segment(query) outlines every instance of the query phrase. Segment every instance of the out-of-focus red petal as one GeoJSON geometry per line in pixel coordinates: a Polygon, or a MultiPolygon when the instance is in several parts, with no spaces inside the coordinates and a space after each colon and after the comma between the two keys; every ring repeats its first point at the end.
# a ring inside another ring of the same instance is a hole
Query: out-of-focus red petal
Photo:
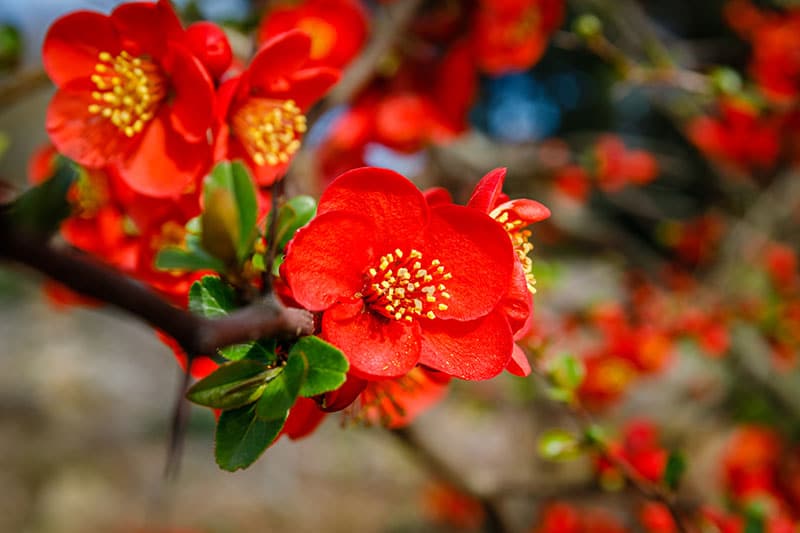
{"type": "Polygon", "coordinates": [[[30,183],[34,185],[38,185],[49,179],[55,171],[56,167],[56,157],[58,153],[52,144],[46,143],[36,149],[28,161],[27,170],[27,176],[30,183]]]}
{"type": "Polygon", "coordinates": [[[311,45],[311,38],[300,30],[293,30],[277,36],[264,43],[253,58],[249,68],[249,80],[252,90],[271,94],[274,91],[279,91],[287,86],[287,80],[295,71],[299,70],[308,59],[311,45]]]}
{"type": "Polygon", "coordinates": [[[87,80],[76,80],[64,86],[56,92],[48,107],[46,119],[46,128],[52,142],[59,152],[87,167],[96,168],[103,167],[125,156],[135,142],[127,137],[107,119],[98,115],[89,113],[88,109],[89,105],[96,102],[91,98],[91,83],[87,80]]]}
{"type": "Polygon", "coordinates": [[[443,282],[451,297],[447,302],[448,309],[435,312],[437,317],[447,319],[470,320],[483,316],[492,311],[509,289],[516,259],[510,239],[501,226],[487,215],[476,210],[456,205],[443,205],[431,207],[431,217],[427,232],[426,244],[422,254],[427,258],[439,259],[446,272],[452,273],[452,278],[443,282]]]}
{"type": "Polygon", "coordinates": [[[186,49],[174,44],[170,49],[167,59],[165,63],[170,74],[171,86],[175,93],[171,107],[170,119],[175,130],[183,135],[188,141],[195,142],[207,139],[207,131],[211,127],[214,116],[215,96],[213,82],[199,60],[186,49]]]}
{"type": "Polygon", "coordinates": [[[102,50],[116,56],[120,51],[120,41],[109,18],[99,13],[87,11],[78,11],[58,19],[50,28],[44,40],[42,56],[44,68],[55,85],[61,86],[72,80],[90,77],[95,71],[95,66],[98,62],[98,55],[102,50]]]}
{"type": "Polygon", "coordinates": [[[330,212],[318,216],[305,227],[299,230],[288,246],[282,270],[296,300],[309,310],[318,311],[326,309],[338,300],[352,298],[364,285],[364,272],[374,256],[375,234],[369,220],[356,214],[344,212],[330,212]]]}
{"type": "Polygon", "coordinates": [[[320,424],[323,420],[326,414],[318,408],[316,402],[309,398],[298,398],[296,402],[290,411],[288,417],[282,430],[290,439],[295,440],[306,436],[313,432],[320,424]]]}
{"type": "Polygon", "coordinates": [[[420,363],[458,378],[468,380],[480,380],[492,378],[502,372],[507,366],[511,358],[514,345],[510,328],[506,319],[500,311],[496,311],[474,321],[440,320],[419,320],[422,330],[422,342],[420,363]]]}
{"type": "MultiPolygon", "coordinates": [[[[322,67],[304,69],[297,72],[291,77],[291,86],[290,93],[286,95],[286,99],[292,98],[300,108],[305,110],[327,93],[339,80],[341,76],[340,71],[332,68],[322,67]]],[[[280,96],[280,93],[275,93],[276,96],[280,96]]]]}
{"type": "Polygon", "coordinates": [[[210,164],[211,148],[206,142],[188,143],[171,128],[167,109],[163,109],[142,131],[139,145],[117,167],[120,177],[135,191],[148,196],[161,197],[175,196],[185,191],[192,182],[199,179],[210,164]]]}
{"type": "Polygon", "coordinates": [[[346,382],[340,388],[325,395],[324,411],[333,412],[341,410],[351,405],[367,386],[368,382],[348,372],[346,382]]]}
{"type": "Polygon", "coordinates": [[[467,204],[468,207],[488,213],[492,210],[502,192],[503,183],[507,172],[506,168],[497,168],[486,174],[477,184],[470,199],[467,204]]]}
{"type": "Polygon", "coordinates": [[[389,239],[391,248],[386,251],[393,251],[395,247],[406,247],[416,246],[420,241],[429,216],[427,205],[422,194],[411,181],[391,170],[371,167],[363,167],[346,172],[335,179],[322,195],[317,209],[320,214],[333,211],[345,211],[362,214],[374,224],[375,232],[379,239],[389,239]]]}
{"type": "Polygon", "coordinates": [[[322,333],[324,338],[341,349],[350,362],[352,374],[367,379],[399,377],[410,371],[417,363],[420,353],[420,337],[419,326],[417,322],[410,323],[386,318],[368,311],[360,312],[349,318],[338,319],[335,313],[324,312],[322,323],[322,333]]]}
{"type": "Polygon", "coordinates": [[[506,368],[511,374],[522,377],[530,376],[532,369],[525,353],[517,344],[514,345],[511,358],[506,368]]]}
{"type": "Polygon", "coordinates": [[[452,197],[449,191],[442,187],[434,187],[423,191],[426,202],[429,206],[440,205],[448,205],[453,203],[452,197]]]}
{"type": "Polygon", "coordinates": [[[170,40],[181,40],[184,32],[179,20],[168,2],[162,0],[157,3],[143,2],[133,2],[120,5],[110,15],[111,20],[122,41],[123,46],[132,56],[148,55],[158,61],[165,56],[168,50],[168,44],[170,40]]]}

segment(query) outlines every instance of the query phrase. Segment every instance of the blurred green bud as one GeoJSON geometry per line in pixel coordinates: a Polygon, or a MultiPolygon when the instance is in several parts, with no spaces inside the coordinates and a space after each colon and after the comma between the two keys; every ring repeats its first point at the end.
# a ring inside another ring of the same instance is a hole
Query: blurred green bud
{"type": "Polygon", "coordinates": [[[584,14],[576,18],[573,24],[573,31],[579,36],[585,39],[596,37],[603,33],[603,23],[596,15],[590,14],[584,14]]]}

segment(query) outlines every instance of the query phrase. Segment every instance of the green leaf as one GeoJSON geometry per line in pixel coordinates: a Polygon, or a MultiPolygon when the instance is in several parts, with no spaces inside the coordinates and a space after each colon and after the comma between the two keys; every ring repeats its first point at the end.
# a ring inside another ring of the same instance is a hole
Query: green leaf
{"type": "Polygon", "coordinates": [[[561,429],[553,429],[548,431],[540,437],[538,445],[539,454],[544,458],[550,460],[571,460],[580,456],[583,451],[580,440],[573,434],[561,429]]]}
{"type": "Polygon", "coordinates": [[[156,258],[155,263],[156,268],[164,270],[181,270],[185,271],[212,270],[219,272],[225,272],[225,266],[223,262],[207,253],[203,250],[185,250],[181,248],[171,247],[160,250],[156,258]]]}
{"type": "Polygon", "coordinates": [[[67,194],[71,186],[81,175],[82,169],[66,158],[58,157],[55,164],[56,168],[53,176],[35,187],[28,190],[18,197],[9,207],[9,213],[12,221],[15,225],[35,234],[45,237],[49,236],[57,230],[61,222],[70,215],[71,207],[67,200],[67,194]]]}
{"type": "Polygon", "coordinates": [[[215,456],[217,464],[226,471],[233,471],[250,466],[278,436],[285,423],[288,411],[281,417],[271,420],[264,420],[256,416],[254,404],[236,409],[223,411],[218,419],[215,440],[215,456]]]}
{"type": "Polygon", "coordinates": [[[316,215],[316,202],[314,197],[303,195],[293,197],[289,200],[280,208],[277,223],[276,239],[279,245],[279,249],[284,249],[286,245],[296,232],[300,228],[307,224],[316,215]]]}
{"type": "Polygon", "coordinates": [[[570,391],[574,391],[578,389],[584,380],[586,372],[583,362],[570,354],[565,354],[557,357],[550,361],[548,368],[548,374],[556,387],[570,391]]]}
{"type": "Polygon", "coordinates": [[[204,200],[205,210],[201,217],[202,241],[204,248],[227,264],[231,264],[237,261],[241,263],[251,252],[257,233],[256,228],[257,206],[255,188],[248,172],[242,163],[225,161],[216,165],[204,183],[204,200]]]}
{"type": "Polygon", "coordinates": [[[271,368],[262,363],[250,360],[243,360],[222,365],[211,374],[194,385],[188,391],[186,397],[191,401],[197,404],[218,409],[234,409],[255,402],[261,395],[267,384],[282,372],[282,368],[271,368]]]}
{"type": "Polygon", "coordinates": [[[294,405],[306,375],[307,367],[304,358],[297,355],[290,355],[286,364],[283,368],[283,372],[268,384],[256,406],[256,415],[262,420],[276,420],[286,416],[287,411],[294,405]]]}
{"type": "Polygon", "coordinates": [[[189,309],[193,312],[211,318],[225,316],[230,310],[234,309],[235,303],[235,290],[219,278],[214,276],[205,276],[200,280],[195,282],[190,289],[189,298],[189,309]]]}
{"type": "Polygon", "coordinates": [[[673,491],[677,489],[683,474],[686,469],[686,462],[685,457],[680,453],[674,451],[670,453],[664,472],[663,479],[664,484],[673,491]]]}
{"type": "Polygon", "coordinates": [[[300,339],[291,349],[290,356],[295,355],[301,356],[306,362],[308,370],[304,383],[300,390],[300,395],[304,397],[311,397],[337,389],[345,382],[347,372],[349,368],[349,363],[341,350],[317,337],[313,336],[308,336],[300,339]]]}
{"type": "Polygon", "coordinates": [[[220,355],[232,361],[247,359],[261,362],[269,364],[274,364],[276,360],[275,349],[275,339],[263,340],[254,341],[246,343],[233,345],[219,350],[220,355]]]}

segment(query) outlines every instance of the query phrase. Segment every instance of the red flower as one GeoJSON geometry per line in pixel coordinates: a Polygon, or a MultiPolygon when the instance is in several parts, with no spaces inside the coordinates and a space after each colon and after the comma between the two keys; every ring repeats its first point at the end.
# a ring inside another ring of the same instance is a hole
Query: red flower
{"type": "Polygon", "coordinates": [[[303,30],[311,39],[310,59],[308,65],[319,66],[344,67],[358,54],[366,41],[368,30],[368,21],[365,11],[357,0],[306,0],[295,5],[279,7],[270,11],[262,21],[258,31],[257,42],[262,43],[284,32],[296,29],[303,30]]]}
{"type": "Polygon", "coordinates": [[[420,414],[444,398],[450,378],[449,376],[420,367],[416,367],[407,374],[397,379],[372,381],[368,381],[364,389],[358,397],[356,417],[372,424],[379,424],[388,428],[397,428],[406,426],[410,423],[420,414]]]}
{"type": "Polygon", "coordinates": [[[214,103],[213,84],[202,64],[187,48],[184,31],[168,2],[162,0],[157,3],[131,3],[121,5],[108,16],[88,11],[78,11],[58,19],[50,29],[44,41],[43,58],[45,68],[58,89],[48,108],[46,126],[51,139],[57,150],[91,169],[114,165],[128,185],[142,193],[161,197],[179,194],[203,173],[210,161],[211,150],[207,140],[207,132],[212,123],[214,103]]]}
{"type": "Polygon", "coordinates": [[[500,373],[508,364],[513,348],[512,332],[500,303],[509,290],[515,262],[511,241],[494,220],[476,210],[453,205],[428,207],[421,192],[407,179],[389,170],[363,167],[343,174],[332,183],[320,200],[318,216],[296,234],[288,249],[282,270],[296,300],[311,311],[322,311],[322,335],[345,352],[356,375],[369,379],[402,376],[419,363],[462,379],[487,379],[500,373]]]}
{"type": "Polygon", "coordinates": [[[474,35],[477,60],[481,69],[490,74],[501,74],[508,71],[524,70],[534,65],[541,57],[546,47],[550,34],[560,25],[563,18],[564,4],[563,0],[482,0],[478,9],[474,35]]]}
{"type": "MultiPolygon", "coordinates": [[[[535,280],[532,269],[533,265],[530,255],[534,246],[529,240],[532,232],[526,228],[531,224],[547,219],[550,215],[549,209],[540,203],[530,199],[519,199],[509,200],[508,196],[501,192],[506,173],[506,168],[498,168],[486,174],[476,186],[467,206],[489,214],[506,232],[512,243],[517,257],[510,289],[501,302],[501,306],[512,328],[515,341],[523,338],[530,330],[533,307],[532,295],[535,291],[535,280]]],[[[526,376],[532,371],[523,350],[516,345],[508,370],[515,375],[526,376]]]]}
{"type": "Polygon", "coordinates": [[[330,68],[319,67],[304,68],[308,61],[311,48],[311,39],[301,31],[296,30],[276,36],[261,47],[244,73],[225,82],[219,90],[219,119],[215,160],[240,159],[246,162],[260,185],[270,185],[284,174],[293,155],[299,150],[301,137],[306,130],[306,118],[303,113],[333,85],[338,81],[339,71],[330,68]]]}

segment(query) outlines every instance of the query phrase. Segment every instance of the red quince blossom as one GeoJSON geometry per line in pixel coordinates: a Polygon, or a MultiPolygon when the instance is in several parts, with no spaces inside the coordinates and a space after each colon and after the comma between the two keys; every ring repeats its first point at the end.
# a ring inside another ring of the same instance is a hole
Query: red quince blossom
{"type": "Polygon", "coordinates": [[[343,350],[351,364],[351,371],[360,378],[373,379],[404,376],[418,363],[452,376],[468,380],[488,379],[498,374],[507,366],[513,351],[512,331],[500,302],[510,289],[515,262],[513,247],[505,231],[490,217],[473,209],[453,205],[427,206],[423,194],[407,179],[392,171],[366,167],[347,172],[333,182],[320,199],[317,217],[297,233],[288,246],[282,271],[295,299],[309,310],[321,312],[322,336],[343,350]]]}
{"type": "Polygon", "coordinates": [[[312,39],[308,66],[329,66],[339,68],[346,66],[362,49],[368,34],[368,21],[366,12],[358,0],[306,0],[293,5],[279,6],[269,11],[258,28],[257,39],[260,44],[280,34],[293,29],[300,29],[312,39]]]}
{"type": "Polygon", "coordinates": [[[524,70],[532,66],[540,59],[546,48],[550,34],[560,26],[564,12],[564,0],[481,0],[476,17],[474,31],[475,51],[479,67],[484,71],[493,75],[501,74],[509,71],[524,70]]]}
{"type": "Polygon", "coordinates": [[[250,168],[257,183],[264,186],[272,184],[283,176],[293,156],[300,148],[301,139],[307,128],[305,113],[309,107],[330,89],[339,80],[339,71],[328,67],[307,67],[311,46],[311,39],[298,29],[275,36],[264,44],[255,55],[246,71],[224,82],[220,88],[215,153],[215,160],[243,160],[250,168]]]}
{"type": "Polygon", "coordinates": [[[164,197],[181,193],[203,174],[210,162],[211,150],[206,135],[212,124],[214,105],[213,83],[201,62],[191,52],[179,20],[167,1],[161,0],[157,3],[130,3],[119,6],[109,16],[89,11],[78,11],[58,19],[50,29],[44,41],[43,58],[45,69],[58,89],[48,108],[46,125],[49,136],[59,152],[90,168],[114,167],[130,187],[143,194],[164,197]]]}
{"type": "MultiPolygon", "coordinates": [[[[535,280],[532,261],[530,254],[533,250],[533,245],[530,241],[531,232],[527,227],[531,224],[547,219],[551,214],[548,208],[536,201],[529,199],[517,199],[511,200],[501,191],[507,172],[505,168],[498,168],[486,174],[476,186],[466,206],[486,213],[496,221],[507,233],[513,245],[517,259],[511,286],[501,305],[512,328],[515,341],[522,338],[530,331],[533,308],[532,294],[535,293],[535,280]]],[[[527,376],[531,371],[529,363],[522,349],[515,343],[513,355],[507,370],[516,375],[527,376]]]]}

